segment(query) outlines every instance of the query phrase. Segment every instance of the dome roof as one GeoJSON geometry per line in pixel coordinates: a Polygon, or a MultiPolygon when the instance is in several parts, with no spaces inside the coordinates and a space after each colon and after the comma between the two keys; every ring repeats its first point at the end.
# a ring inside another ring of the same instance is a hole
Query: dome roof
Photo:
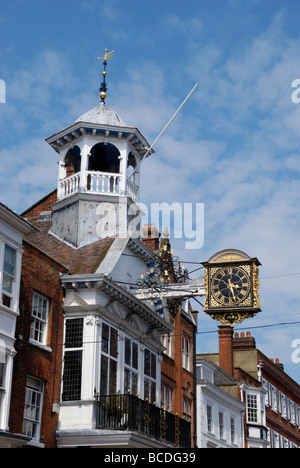
{"type": "Polygon", "coordinates": [[[118,126],[118,127],[122,126],[126,126],[124,122],[114,110],[105,107],[101,104],[97,107],[93,108],[78,118],[75,123],[82,122],[103,125],[118,126]]]}

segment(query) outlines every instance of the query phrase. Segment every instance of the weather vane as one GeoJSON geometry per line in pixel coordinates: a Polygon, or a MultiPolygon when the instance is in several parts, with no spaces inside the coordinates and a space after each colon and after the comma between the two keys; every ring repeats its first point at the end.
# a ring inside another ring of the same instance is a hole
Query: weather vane
{"type": "Polygon", "coordinates": [[[107,89],[106,82],[105,77],[106,79],[106,73],[107,59],[111,58],[113,55],[114,51],[108,52],[107,53],[107,49],[105,49],[105,52],[104,57],[98,57],[98,60],[103,60],[103,63],[104,69],[102,73],[103,77],[103,81],[102,82],[99,90],[100,92],[100,97],[102,102],[105,103],[106,93],[107,89]]]}

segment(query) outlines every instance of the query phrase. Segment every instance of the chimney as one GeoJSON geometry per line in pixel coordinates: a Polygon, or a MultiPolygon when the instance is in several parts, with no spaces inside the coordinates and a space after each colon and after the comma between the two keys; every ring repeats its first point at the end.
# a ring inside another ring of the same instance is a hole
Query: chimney
{"type": "Polygon", "coordinates": [[[159,239],[160,235],[159,232],[154,223],[153,224],[152,222],[150,226],[146,224],[143,227],[143,239],[142,239],[145,245],[151,250],[158,250],[159,248],[159,239]]]}
{"type": "Polygon", "coordinates": [[[233,376],[234,375],[233,356],[233,327],[224,325],[219,327],[219,366],[228,373],[233,376]]]}
{"type": "Polygon", "coordinates": [[[240,333],[236,332],[234,336],[233,343],[233,348],[234,350],[255,349],[256,345],[255,338],[250,335],[252,334],[248,331],[245,337],[245,333],[243,332],[240,333]]]}
{"type": "Polygon", "coordinates": [[[284,371],[284,365],[281,363],[280,362],[278,358],[276,358],[275,361],[276,366],[281,370],[284,371]]]}

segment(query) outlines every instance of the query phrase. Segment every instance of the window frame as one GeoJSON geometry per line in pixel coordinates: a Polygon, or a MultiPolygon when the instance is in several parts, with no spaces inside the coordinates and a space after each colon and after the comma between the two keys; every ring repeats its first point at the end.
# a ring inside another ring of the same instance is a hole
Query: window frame
{"type": "Polygon", "coordinates": [[[33,291],[32,297],[31,318],[32,320],[30,330],[30,342],[38,346],[47,346],[48,342],[48,333],[49,319],[50,303],[50,299],[37,291],[33,291]],[[46,307],[44,310],[45,316],[44,318],[36,316],[33,309],[43,307],[39,305],[35,306],[34,304],[35,300],[40,300],[45,301],[46,307]],[[42,339],[36,339],[36,334],[42,335],[42,339]],[[40,327],[36,327],[37,323],[40,327]]]}
{"type": "Polygon", "coordinates": [[[17,259],[18,249],[8,242],[5,241],[3,247],[3,259],[1,267],[2,274],[1,283],[1,300],[3,305],[9,308],[14,308],[14,301],[16,289],[16,284],[19,272],[18,271],[18,257],[17,259]],[[7,249],[11,249],[14,253],[14,264],[12,265],[13,273],[5,270],[7,261],[5,260],[6,256],[7,249]],[[5,277],[8,277],[10,282],[11,287],[11,291],[5,290],[5,277]]]}
{"type": "Polygon", "coordinates": [[[186,370],[190,372],[191,371],[190,354],[191,350],[191,346],[189,338],[184,334],[182,336],[182,367],[186,370]]]}
{"type": "Polygon", "coordinates": [[[206,425],[207,431],[209,434],[213,434],[213,405],[209,403],[207,403],[206,406],[206,425]]]}
{"type": "Polygon", "coordinates": [[[151,404],[152,403],[156,402],[157,382],[158,372],[157,359],[157,355],[147,348],[145,348],[144,353],[144,373],[143,371],[144,377],[144,400],[148,400],[151,404]],[[149,373],[146,373],[146,356],[149,352],[149,373]],[[153,376],[153,369],[154,359],[155,361],[155,376],[153,376]],[[148,391],[145,390],[148,388],[148,391]]]}
{"type": "Polygon", "coordinates": [[[99,385],[100,391],[100,395],[109,395],[113,394],[117,392],[118,366],[119,343],[118,341],[119,333],[118,329],[111,325],[105,322],[102,322],[101,333],[100,360],[100,380],[99,385]],[[108,327],[108,340],[104,335],[104,330],[108,327]],[[102,373],[105,369],[105,373],[106,371],[105,382],[103,380],[103,375],[102,373]],[[107,362],[106,370],[104,367],[104,362],[107,362]],[[115,342],[116,340],[116,349],[113,348],[115,342]],[[116,336],[112,339],[112,333],[116,336]],[[103,391],[105,386],[105,391],[103,391]]]}
{"type": "Polygon", "coordinates": [[[139,361],[140,349],[138,342],[132,339],[125,335],[125,339],[124,346],[125,347],[124,354],[124,393],[129,393],[137,396],[139,393],[140,382],[139,377],[139,369],[140,365],[139,361]]]}
{"type": "Polygon", "coordinates": [[[41,380],[27,375],[26,385],[26,389],[24,406],[22,434],[30,437],[35,440],[39,441],[41,428],[43,408],[44,390],[44,382],[41,380]],[[35,413],[36,417],[33,417],[33,413],[35,413]],[[32,414],[28,413],[31,412],[32,414]]]}
{"type": "Polygon", "coordinates": [[[64,340],[63,374],[62,375],[62,401],[76,401],[81,400],[82,384],[82,377],[83,371],[82,367],[83,361],[83,345],[84,327],[85,325],[83,317],[71,317],[65,319],[64,340]],[[67,328],[71,323],[71,321],[77,321],[77,324],[80,324],[80,328],[78,327],[78,332],[76,336],[68,336],[73,331],[67,328]],[[72,373],[72,364],[71,357],[73,360],[73,367],[76,366],[77,374],[72,373]],[[68,387],[68,385],[74,387],[72,391],[68,387]],[[73,398],[69,396],[73,394],[73,398]],[[77,383],[75,378],[75,377],[77,378],[77,383]],[[77,364],[74,362],[77,361],[77,364]]]}
{"type": "Polygon", "coordinates": [[[246,405],[247,423],[252,424],[258,424],[260,423],[259,418],[259,395],[256,393],[247,392],[246,401],[246,405]]]}

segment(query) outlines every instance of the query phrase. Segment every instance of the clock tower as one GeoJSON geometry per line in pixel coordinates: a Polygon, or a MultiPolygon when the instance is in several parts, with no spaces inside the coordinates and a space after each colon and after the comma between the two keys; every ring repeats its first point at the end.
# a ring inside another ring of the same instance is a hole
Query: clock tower
{"type": "Polygon", "coordinates": [[[105,106],[106,90],[106,71],[107,59],[113,54],[106,51],[103,58],[104,62],[103,80],[100,89],[100,101],[99,105],[80,116],[73,124],[49,137],[45,140],[58,153],[58,170],[57,203],[52,206],[53,214],[51,234],[76,248],[86,245],[106,237],[131,234],[128,230],[131,219],[135,218],[135,226],[137,221],[143,214],[138,208],[140,179],[139,174],[139,163],[144,156],[154,152],[142,134],[137,128],[126,125],[117,112],[105,106]]]}

